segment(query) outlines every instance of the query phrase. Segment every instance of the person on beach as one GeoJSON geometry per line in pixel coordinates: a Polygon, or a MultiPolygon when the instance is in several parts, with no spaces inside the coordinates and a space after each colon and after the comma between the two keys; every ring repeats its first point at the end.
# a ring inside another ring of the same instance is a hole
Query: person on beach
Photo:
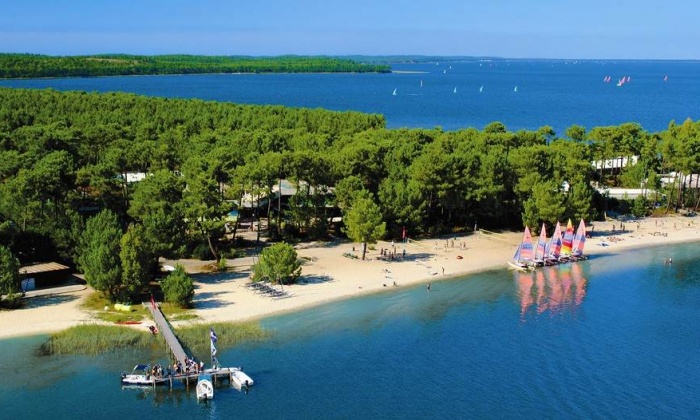
{"type": "Polygon", "coordinates": [[[445,271],[444,267],[442,267],[442,275],[444,275],[445,271]]]}

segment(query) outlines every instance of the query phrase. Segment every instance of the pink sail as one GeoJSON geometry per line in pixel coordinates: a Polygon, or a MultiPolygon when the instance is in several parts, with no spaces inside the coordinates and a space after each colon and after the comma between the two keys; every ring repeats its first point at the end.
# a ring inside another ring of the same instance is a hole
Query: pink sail
{"type": "Polygon", "coordinates": [[[545,255],[545,250],[547,243],[546,231],[545,224],[543,223],[539,237],[535,254],[535,259],[543,259],[545,255]]]}
{"type": "Polygon", "coordinates": [[[565,255],[571,254],[574,234],[573,227],[571,220],[569,218],[566,230],[563,236],[561,253],[565,255]]]}
{"type": "Polygon", "coordinates": [[[559,257],[562,245],[561,228],[559,222],[557,222],[555,230],[551,238],[547,247],[546,254],[548,256],[556,259],[559,257]]]}
{"type": "Polygon", "coordinates": [[[529,227],[526,226],[523,237],[523,239],[520,246],[520,250],[519,261],[528,261],[533,259],[533,248],[532,237],[530,232],[529,227]]]}
{"type": "Polygon", "coordinates": [[[577,229],[574,239],[572,247],[572,254],[577,256],[583,255],[583,249],[585,244],[586,236],[586,232],[585,223],[583,219],[582,219],[577,229]]]}

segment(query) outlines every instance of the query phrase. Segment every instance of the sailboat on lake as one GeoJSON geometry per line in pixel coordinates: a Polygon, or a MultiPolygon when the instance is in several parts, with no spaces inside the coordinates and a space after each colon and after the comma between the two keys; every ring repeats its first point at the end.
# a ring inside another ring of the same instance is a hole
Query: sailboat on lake
{"type": "Polygon", "coordinates": [[[518,92],[518,88],[517,84],[514,88],[514,92],[517,93],[518,92]]]}
{"type": "Polygon", "coordinates": [[[560,255],[562,244],[561,226],[559,222],[557,222],[555,230],[547,245],[545,252],[545,265],[553,265],[558,263],[560,255]]]}
{"type": "Polygon", "coordinates": [[[532,261],[533,257],[533,246],[531,233],[528,227],[526,225],[522,240],[516,251],[512,261],[508,261],[507,264],[512,268],[521,271],[528,271],[529,269],[528,263],[532,261]]]}
{"type": "Polygon", "coordinates": [[[483,91],[483,86],[484,85],[480,86],[479,91],[481,94],[483,91]]]}
{"type": "Polygon", "coordinates": [[[571,256],[572,260],[580,260],[588,258],[583,255],[583,251],[585,243],[586,237],[586,229],[584,220],[582,219],[580,222],[573,240],[571,256]]]}
{"type": "Polygon", "coordinates": [[[566,229],[563,236],[561,254],[560,260],[563,259],[568,260],[568,257],[572,254],[573,246],[574,232],[572,222],[569,218],[566,229]]]}
{"type": "Polygon", "coordinates": [[[457,92],[457,87],[455,87],[453,91],[454,94],[458,93],[457,92]]]}
{"type": "Polygon", "coordinates": [[[397,95],[397,89],[396,87],[393,91],[392,95],[395,96],[397,95]]]}
{"type": "Polygon", "coordinates": [[[537,267],[541,267],[545,265],[545,256],[547,241],[545,224],[543,222],[542,226],[535,251],[534,257],[532,262],[532,266],[537,267]]]}

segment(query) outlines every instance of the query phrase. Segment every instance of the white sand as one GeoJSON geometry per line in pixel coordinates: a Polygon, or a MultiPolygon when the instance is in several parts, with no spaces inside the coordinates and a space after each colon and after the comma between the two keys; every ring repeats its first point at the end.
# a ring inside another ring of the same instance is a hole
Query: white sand
{"type": "MultiPolygon", "coordinates": [[[[375,250],[368,250],[367,260],[351,259],[341,255],[355,248],[355,255],[360,256],[360,245],[346,242],[301,245],[298,250],[299,256],[309,260],[303,265],[301,284],[283,287],[289,297],[274,299],[261,295],[244,286],[248,282],[250,260],[242,259],[233,261],[234,271],[214,276],[206,276],[196,282],[195,311],[199,318],[196,322],[238,321],[255,319],[317,305],[332,301],[365,294],[395,290],[394,281],[400,287],[431,282],[494,268],[505,268],[523,234],[518,232],[492,235],[482,234],[470,234],[411,242],[407,244],[396,243],[396,253],[401,255],[405,246],[407,258],[391,262],[378,260],[380,248],[393,249],[390,242],[381,242],[375,245],[375,250]],[[467,249],[459,249],[463,242],[467,249]]],[[[632,248],[689,241],[700,241],[700,218],[671,217],[647,219],[638,224],[634,222],[625,223],[626,233],[619,233],[620,222],[595,222],[594,237],[586,241],[586,254],[613,253],[632,248]],[[617,230],[612,232],[613,224],[617,230]]],[[[29,300],[30,306],[14,311],[0,311],[0,338],[58,331],[79,323],[95,322],[91,315],[80,310],[79,304],[90,290],[58,296],[52,299],[40,298],[29,300]]],[[[184,264],[189,271],[194,272],[206,263],[198,261],[184,264]]]]}

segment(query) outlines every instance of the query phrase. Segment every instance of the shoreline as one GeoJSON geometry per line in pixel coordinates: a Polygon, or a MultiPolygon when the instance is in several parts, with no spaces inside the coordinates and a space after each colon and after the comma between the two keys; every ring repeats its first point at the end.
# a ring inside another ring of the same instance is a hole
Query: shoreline
{"type": "MultiPolygon", "coordinates": [[[[299,284],[274,288],[287,292],[286,297],[273,299],[259,294],[245,286],[249,281],[251,257],[228,261],[232,271],[203,275],[198,273],[208,261],[178,260],[195,279],[194,313],[199,317],[194,320],[172,322],[175,328],[196,323],[257,321],[271,317],[304,310],[342,300],[440,281],[506,267],[522,237],[521,232],[487,234],[483,231],[477,234],[471,233],[410,241],[406,244],[381,241],[367,251],[367,260],[349,258],[342,254],[362,255],[359,245],[350,242],[306,243],[297,246],[297,253],[304,261],[299,284]],[[381,248],[395,250],[399,257],[406,248],[406,257],[387,262],[379,258],[381,248]]],[[[640,248],[700,241],[700,217],[653,218],[627,222],[625,233],[619,231],[620,221],[594,222],[592,236],[586,243],[586,255],[593,256],[605,253],[618,253],[640,248]],[[613,231],[613,225],[619,228],[613,231]]],[[[89,287],[82,291],[29,299],[22,309],[0,311],[0,339],[40,335],[60,331],[76,325],[102,323],[90,313],[80,309],[80,304],[93,291],[89,287]]],[[[143,324],[131,328],[145,328],[149,323],[147,319],[143,324]]]]}

